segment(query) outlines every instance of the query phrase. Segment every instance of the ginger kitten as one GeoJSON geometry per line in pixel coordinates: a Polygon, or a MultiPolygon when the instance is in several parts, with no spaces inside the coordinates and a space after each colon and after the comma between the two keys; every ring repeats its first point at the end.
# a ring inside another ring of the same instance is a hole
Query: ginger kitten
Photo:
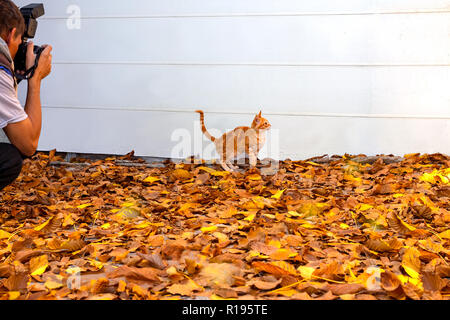
{"type": "Polygon", "coordinates": [[[255,167],[257,163],[257,155],[265,143],[266,137],[266,133],[270,128],[271,126],[268,120],[262,117],[261,110],[255,117],[250,127],[245,126],[241,126],[223,134],[220,138],[216,138],[210,135],[205,126],[204,121],[204,113],[200,110],[196,110],[200,114],[200,118],[203,134],[215,144],[216,150],[220,157],[220,163],[224,170],[228,171],[232,171],[239,168],[231,163],[235,158],[246,153],[249,157],[250,166],[255,167]]]}

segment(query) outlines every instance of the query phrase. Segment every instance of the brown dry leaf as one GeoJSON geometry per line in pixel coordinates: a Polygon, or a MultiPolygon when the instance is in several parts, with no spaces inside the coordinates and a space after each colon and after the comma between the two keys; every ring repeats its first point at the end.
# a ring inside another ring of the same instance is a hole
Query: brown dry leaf
{"type": "Polygon", "coordinates": [[[190,296],[193,292],[198,291],[204,291],[203,287],[199,285],[189,278],[188,280],[181,284],[174,284],[167,288],[167,290],[169,293],[182,295],[186,296],[190,296]]]}
{"type": "Polygon", "coordinates": [[[120,262],[126,258],[129,253],[129,252],[127,249],[118,247],[120,248],[116,248],[109,253],[109,256],[114,257],[115,261],[116,262],[120,262]]]}
{"type": "Polygon", "coordinates": [[[278,250],[278,248],[264,243],[259,241],[255,241],[250,244],[250,248],[255,251],[259,252],[265,255],[270,255],[274,253],[278,250]]]}
{"type": "Polygon", "coordinates": [[[301,246],[304,242],[304,238],[298,235],[289,235],[285,237],[285,240],[289,246],[296,247],[301,246]]]}
{"type": "Polygon", "coordinates": [[[313,278],[315,276],[327,279],[335,280],[339,280],[339,274],[343,274],[343,268],[341,264],[336,261],[333,261],[330,263],[321,264],[319,268],[314,270],[312,274],[313,278]]]}
{"type": "Polygon", "coordinates": [[[385,252],[392,251],[393,249],[389,244],[388,242],[384,241],[381,239],[368,239],[364,244],[365,246],[371,250],[373,250],[379,252],[385,252]]]}
{"type": "Polygon", "coordinates": [[[405,295],[405,294],[401,285],[401,281],[399,279],[395,274],[390,271],[386,271],[382,273],[381,274],[381,286],[384,290],[388,291],[388,294],[396,299],[403,299],[405,295]]]}
{"type": "Polygon", "coordinates": [[[114,294],[110,293],[104,293],[100,294],[95,294],[97,295],[87,297],[86,300],[113,300],[117,298],[118,297],[114,294]]]}
{"type": "Polygon", "coordinates": [[[423,272],[422,275],[423,288],[427,291],[440,291],[446,284],[437,273],[433,272],[423,272]]]}
{"type": "Polygon", "coordinates": [[[276,288],[282,281],[281,277],[278,281],[276,278],[271,276],[266,276],[268,277],[264,277],[254,278],[247,282],[247,285],[252,285],[258,289],[263,290],[272,290],[276,288]]]}
{"type": "Polygon", "coordinates": [[[387,291],[395,291],[401,284],[401,282],[395,274],[389,271],[384,271],[386,272],[381,273],[381,287],[387,291]]]}
{"type": "Polygon", "coordinates": [[[389,212],[386,217],[387,220],[390,227],[397,232],[401,233],[402,234],[407,234],[415,230],[416,230],[416,228],[412,226],[411,226],[403,221],[393,212],[389,212]]]}
{"type": "Polygon", "coordinates": [[[199,284],[206,286],[205,285],[222,287],[227,286],[233,286],[236,280],[235,277],[241,275],[241,270],[236,266],[232,264],[226,263],[209,263],[202,268],[197,279],[199,284]]]}
{"type": "Polygon", "coordinates": [[[59,249],[67,250],[71,252],[80,250],[84,248],[86,244],[83,240],[79,239],[71,239],[64,242],[60,245],[59,249]]]}
{"type": "Polygon", "coordinates": [[[329,290],[335,295],[339,295],[337,296],[349,294],[354,294],[366,289],[363,285],[355,283],[345,283],[343,284],[330,284],[329,286],[329,290]]]}
{"type": "Polygon", "coordinates": [[[18,262],[24,263],[31,259],[32,258],[40,255],[44,252],[41,250],[29,249],[25,249],[20,251],[15,254],[15,260],[20,261],[18,262]]]}
{"type": "Polygon", "coordinates": [[[215,294],[223,298],[228,299],[234,299],[238,298],[238,294],[235,290],[226,288],[220,288],[216,290],[215,294]]]}
{"type": "Polygon", "coordinates": [[[144,268],[130,267],[126,265],[123,265],[111,272],[107,273],[107,277],[111,279],[121,277],[125,277],[128,279],[132,280],[155,281],[160,281],[157,272],[152,268],[144,268]]]}
{"type": "Polygon", "coordinates": [[[411,248],[407,248],[403,256],[402,261],[402,266],[406,273],[411,277],[415,279],[419,279],[420,271],[421,267],[420,254],[419,250],[413,247],[409,247],[411,248]]]}
{"type": "Polygon", "coordinates": [[[420,290],[416,286],[409,282],[405,283],[407,284],[402,285],[403,290],[408,298],[415,300],[419,300],[421,299],[420,294],[420,290]]]}
{"type": "Polygon", "coordinates": [[[145,260],[149,262],[150,266],[158,269],[163,270],[166,268],[166,265],[159,254],[147,254],[137,253],[138,256],[145,260]]]}
{"type": "Polygon", "coordinates": [[[44,255],[30,259],[30,275],[36,276],[34,275],[40,275],[44,273],[48,266],[48,259],[47,255],[44,255]]]}
{"type": "Polygon", "coordinates": [[[96,280],[92,280],[93,282],[91,285],[91,293],[96,294],[103,293],[108,286],[109,284],[109,280],[106,278],[100,278],[96,280]]]}
{"type": "Polygon", "coordinates": [[[23,292],[27,288],[27,284],[29,280],[29,275],[25,272],[14,272],[9,278],[5,279],[3,279],[3,285],[10,291],[19,291],[23,292]]]}
{"type": "Polygon", "coordinates": [[[54,232],[61,226],[63,218],[61,215],[55,215],[48,219],[47,221],[40,225],[35,227],[34,230],[42,232],[44,234],[52,233],[54,232]]]}
{"type": "Polygon", "coordinates": [[[188,180],[192,178],[192,176],[190,172],[186,170],[182,169],[177,169],[173,171],[172,170],[171,176],[176,180],[188,180]]]}
{"type": "Polygon", "coordinates": [[[0,265],[0,277],[3,278],[9,277],[14,271],[14,267],[12,265],[4,263],[3,263],[1,264],[0,265]]]}
{"type": "Polygon", "coordinates": [[[147,239],[149,247],[150,246],[155,247],[159,247],[163,245],[164,243],[164,236],[162,235],[150,235],[147,239]]]}
{"type": "Polygon", "coordinates": [[[254,268],[259,271],[264,271],[271,274],[280,276],[287,275],[298,275],[298,273],[296,269],[290,264],[286,262],[282,261],[277,261],[269,263],[257,261],[256,261],[252,263],[253,268],[254,268]]]}

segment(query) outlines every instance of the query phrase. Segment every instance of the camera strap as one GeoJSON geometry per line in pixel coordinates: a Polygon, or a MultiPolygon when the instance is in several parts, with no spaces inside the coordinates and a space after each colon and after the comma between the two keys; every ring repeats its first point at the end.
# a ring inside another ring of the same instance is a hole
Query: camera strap
{"type": "Polygon", "coordinates": [[[16,73],[17,82],[19,83],[19,82],[23,80],[27,80],[31,79],[34,75],[34,73],[37,67],[38,63],[38,59],[36,58],[35,64],[23,74],[20,74],[16,73]]]}

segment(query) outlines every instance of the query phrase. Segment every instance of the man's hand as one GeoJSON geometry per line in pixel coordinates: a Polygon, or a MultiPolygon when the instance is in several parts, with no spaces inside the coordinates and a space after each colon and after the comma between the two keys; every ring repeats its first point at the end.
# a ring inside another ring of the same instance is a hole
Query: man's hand
{"type": "MultiPolygon", "coordinates": [[[[27,100],[25,106],[25,111],[29,117],[20,122],[9,124],[4,130],[11,143],[16,146],[23,155],[32,156],[35,152],[37,148],[41,131],[42,113],[41,109],[40,92],[41,80],[48,76],[51,71],[51,65],[52,57],[51,53],[52,47],[46,44],[45,48],[41,54],[36,69],[32,78],[28,82],[28,87],[27,100]]],[[[27,49],[26,66],[27,70],[34,66],[36,57],[33,51],[34,47],[33,43],[29,43],[27,49]]]]}
{"type": "Polygon", "coordinates": [[[27,46],[26,61],[26,70],[24,71],[28,70],[34,66],[36,57],[33,50],[34,50],[34,43],[30,41],[27,46]]]}
{"type": "MultiPolygon", "coordinates": [[[[33,79],[42,80],[50,74],[52,66],[52,54],[51,56],[52,47],[49,45],[44,45],[43,47],[44,49],[41,54],[38,63],[38,65],[33,75],[33,79]]],[[[36,57],[34,53],[34,44],[30,41],[27,46],[26,65],[27,70],[34,66],[36,57]]]]}

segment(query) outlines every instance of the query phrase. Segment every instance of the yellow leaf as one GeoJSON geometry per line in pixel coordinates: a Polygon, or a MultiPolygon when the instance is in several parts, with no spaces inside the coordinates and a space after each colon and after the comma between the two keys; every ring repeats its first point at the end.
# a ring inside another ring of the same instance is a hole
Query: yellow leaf
{"type": "Polygon", "coordinates": [[[407,276],[400,274],[398,274],[397,277],[404,286],[408,281],[410,278],[407,276]]]}
{"type": "Polygon", "coordinates": [[[365,203],[361,204],[358,207],[359,210],[361,211],[365,211],[369,209],[373,208],[373,206],[368,204],[363,204],[365,203]]]}
{"type": "Polygon", "coordinates": [[[227,241],[228,241],[228,237],[224,234],[220,232],[214,232],[213,235],[214,236],[219,240],[219,243],[223,243],[227,241]]]}
{"type": "Polygon", "coordinates": [[[43,274],[48,266],[48,260],[47,255],[43,255],[41,256],[32,258],[30,261],[30,274],[33,275],[39,275],[43,274]]]}
{"type": "Polygon", "coordinates": [[[297,269],[302,277],[305,279],[310,280],[312,277],[312,275],[315,270],[315,268],[304,266],[299,266],[297,269]]]}
{"type": "Polygon", "coordinates": [[[423,291],[423,288],[421,288],[422,284],[422,282],[420,278],[416,279],[418,278],[409,278],[409,282],[418,287],[419,289],[420,287],[423,291]]]}
{"type": "Polygon", "coordinates": [[[201,170],[205,171],[214,176],[224,176],[229,174],[229,172],[225,171],[217,171],[211,168],[202,166],[198,169],[201,170]]]}
{"type": "Polygon", "coordinates": [[[13,300],[17,299],[20,295],[20,292],[18,291],[9,291],[8,294],[8,298],[9,300],[13,300]]]}
{"type": "Polygon", "coordinates": [[[410,248],[407,248],[403,256],[402,261],[402,266],[407,274],[411,277],[417,279],[419,278],[420,274],[419,274],[421,266],[421,262],[419,258],[420,256],[420,251],[413,247],[408,247],[410,248]]]}
{"type": "Polygon", "coordinates": [[[103,229],[108,229],[112,226],[111,225],[110,223],[106,223],[101,226],[99,227],[103,229]]]}
{"type": "Polygon", "coordinates": [[[166,269],[166,273],[170,276],[178,275],[179,273],[175,267],[173,266],[170,267],[166,269]]]}
{"type": "Polygon", "coordinates": [[[260,175],[258,174],[252,174],[247,177],[250,180],[254,181],[258,181],[262,179],[260,175]]]}
{"type": "Polygon", "coordinates": [[[264,255],[262,254],[257,251],[253,250],[250,250],[248,254],[247,259],[259,258],[266,259],[270,257],[266,255],[264,255]]]}
{"type": "Polygon", "coordinates": [[[146,290],[140,286],[136,284],[133,284],[132,287],[132,291],[136,294],[142,297],[146,297],[148,293],[147,290],[146,290]]]}
{"type": "Polygon", "coordinates": [[[303,216],[295,211],[288,211],[288,214],[291,216],[297,217],[301,217],[303,216]]]}
{"type": "Polygon", "coordinates": [[[145,221],[143,222],[142,222],[134,226],[133,225],[133,229],[144,229],[150,226],[152,226],[152,223],[148,222],[149,221],[145,221]]]}
{"type": "Polygon", "coordinates": [[[275,199],[280,199],[281,195],[283,194],[286,189],[284,189],[282,190],[277,191],[274,195],[270,196],[275,199]]]}
{"type": "Polygon", "coordinates": [[[124,280],[120,280],[119,283],[117,291],[117,292],[121,293],[119,292],[124,292],[126,289],[127,284],[124,280]]]}
{"type": "Polygon", "coordinates": [[[235,300],[235,298],[224,298],[219,296],[215,294],[212,294],[210,297],[211,300],[235,300]]]}
{"type": "Polygon", "coordinates": [[[441,170],[434,169],[433,172],[429,173],[425,173],[419,178],[422,182],[423,181],[433,184],[437,184],[440,183],[445,184],[449,184],[450,182],[450,168],[445,169],[441,170]]]}
{"type": "Polygon", "coordinates": [[[349,229],[350,227],[350,226],[344,223],[340,223],[340,225],[339,225],[342,229],[346,230],[344,229],[349,229]]]}
{"type": "Polygon", "coordinates": [[[268,245],[271,246],[275,247],[279,249],[281,248],[281,242],[277,240],[273,239],[269,241],[268,245]]]}
{"type": "Polygon", "coordinates": [[[450,239],[450,229],[447,230],[443,232],[439,233],[439,237],[445,239],[450,239]]]}
{"type": "Polygon", "coordinates": [[[144,182],[155,183],[153,182],[159,181],[161,180],[157,177],[150,176],[146,178],[142,181],[144,182]]]}
{"type": "Polygon", "coordinates": [[[279,289],[275,291],[274,292],[274,293],[282,295],[288,297],[290,297],[295,294],[300,293],[296,290],[291,288],[288,288],[284,289],[279,289]]]}
{"type": "Polygon", "coordinates": [[[274,260],[286,260],[294,257],[297,256],[298,253],[292,251],[288,249],[278,249],[277,251],[271,254],[270,253],[270,258],[274,260]]]}
{"type": "Polygon", "coordinates": [[[89,263],[93,266],[97,268],[99,270],[103,268],[103,264],[99,261],[89,258],[88,259],[89,263]]]}
{"type": "Polygon", "coordinates": [[[249,215],[245,218],[244,219],[244,220],[249,221],[251,221],[249,222],[253,221],[256,215],[255,213],[249,215]]]}
{"type": "Polygon", "coordinates": [[[135,203],[133,202],[124,202],[126,203],[122,203],[121,206],[122,208],[126,207],[124,208],[135,206],[135,203]]]}
{"type": "Polygon", "coordinates": [[[114,219],[115,221],[127,224],[129,222],[126,220],[122,220],[125,219],[134,219],[140,216],[140,211],[136,208],[130,206],[129,208],[128,206],[120,209],[115,216],[118,219],[114,219]]]}
{"type": "Polygon", "coordinates": [[[212,232],[216,230],[217,230],[217,226],[213,225],[208,227],[202,227],[201,230],[204,234],[205,233],[212,232]]]}
{"type": "Polygon", "coordinates": [[[69,226],[74,224],[75,223],[73,219],[72,220],[72,216],[70,212],[69,214],[67,214],[64,218],[63,223],[63,227],[69,226]]]}
{"type": "Polygon", "coordinates": [[[304,223],[300,225],[302,226],[301,227],[309,229],[313,229],[317,228],[317,227],[309,223],[304,223]]]}
{"type": "Polygon", "coordinates": [[[11,235],[11,234],[5,231],[0,229],[0,239],[9,239],[11,235]]]}
{"type": "Polygon", "coordinates": [[[84,204],[77,206],[77,208],[82,209],[86,208],[87,207],[92,206],[92,204],[91,203],[88,203],[84,204]]]}
{"type": "Polygon", "coordinates": [[[49,280],[45,282],[45,287],[50,290],[57,289],[57,288],[61,288],[63,285],[61,281],[49,280]]]}
{"type": "Polygon", "coordinates": [[[35,227],[34,229],[35,231],[39,231],[43,229],[43,228],[49,224],[49,222],[54,218],[52,217],[50,218],[46,221],[40,225],[35,227]]]}

